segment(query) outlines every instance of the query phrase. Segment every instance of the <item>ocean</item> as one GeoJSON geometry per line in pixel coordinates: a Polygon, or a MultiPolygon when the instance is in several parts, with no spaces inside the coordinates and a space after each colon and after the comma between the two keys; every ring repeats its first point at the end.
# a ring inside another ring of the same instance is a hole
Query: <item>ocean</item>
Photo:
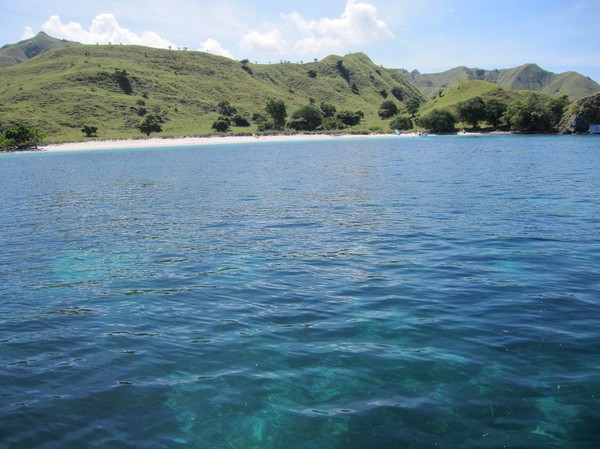
{"type": "Polygon", "coordinates": [[[488,136],[337,140],[55,153],[0,154],[0,447],[8,449],[129,448],[275,449],[490,448],[600,448],[600,139],[590,136],[488,136]]]}

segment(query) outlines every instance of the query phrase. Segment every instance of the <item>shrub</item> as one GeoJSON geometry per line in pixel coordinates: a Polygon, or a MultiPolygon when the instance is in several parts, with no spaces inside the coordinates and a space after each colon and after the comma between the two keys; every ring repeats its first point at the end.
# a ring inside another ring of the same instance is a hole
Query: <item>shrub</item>
{"type": "Polygon", "coordinates": [[[4,141],[3,145],[7,148],[15,147],[19,149],[36,148],[38,144],[42,141],[45,136],[40,130],[26,123],[22,123],[18,125],[10,127],[4,132],[4,141]]]}
{"type": "Polygon", "coordinates": [[[486,114],[485,104],[482,98],[477,96],[461,102],[456,105],[457,112],[459,117],[461,121],[473,124],[473,128],[477,128],[480,121],[485,120],[486,114]]]}
{"type": "Polygon", "coordinates": [[[485,102],[485,118],[488,123],[494,128],[498,127],[501,119],[507,108],[507,105],[495,99],[490,99],[485,102]]]}
{"type": "Polygon", "coordinates": [[[242,127],[246,127],[250,126],[250,122],[244,117],[238,114],[234,116],[232,120],[235,126],[242,127]]]}
{"type": "Polygon", "coordinates": [[[364,113],[361,111],[352,112],[350,111],[340,111],[336,116],[339,121],[346,125],[350,126],[354,126],[359,124],[364,117],[364,113]]]}
{"type": "Polygon", "coordinates": [[[97,127],[94,126],[84,125],[81,131],[86,134],[86,137],[93,137],[97,136],[97,127]]]}
{"type": "Polygon", "coordinates": [[[287,117],[287,113],[285,104],[283,100],[275,100],[271,99],[267,101],[266,107],[266,111],[268,115],[270,115],[272,119],[273,129],[283,129],[287,117]]]}
{"type": "Polygon", "coordinates": [[[420,105],[419,101],[413,98],[409,99],[405,104],[406,109],[412,118],[414,118],[420,107],[420,105]]]}
{"type": "Polygon", "coordinates": [[[249,61],[248,59],[244,59],[240,61],[242,69],[248,73],[248,74],[252,75],[253,73],[252,69],[246,65],[250,62],[249,61]]]}
{"type": "Polygon", "coordinates": [[[227,132],[230,126],[228,121],[222,119],[218,119],[210,126],[218,132],[227,132]]]}
{"type": "Polygon", "coordinates": [[[162,132],[162,128],[160,124],[161,122],[159,118],[152,114],[148,114],[143,120],[138,127],[142,133],[144,133],[149,136],[153,132],[162,132]]]}
{"type": "Polygon", "coordinates": [[[302,107],[298,110],[293,113],[289,126],[294,129],[300,131],[312,131],[317,129],[321,125],[322,121],[322,116],[320,111],[315,106],[311,105],[307,105],[302,107]]]}
{"type": "Polygon", "coordinates": [[[332,117],[334,116],[336,112],[336,108],[335,106],[331,104],[326,102],[322,102],[320,105],[320,109],[323,115],[323,117],[332,117]]]}
{"type": "Polygon", "coordinates": [[[399,112],[397,105],[391,100],[385,100],[380,106],[378,114],[382,119],[387,119],[395,115],[399,112]]]}
{"type": "Polygon", "coordinates": [[[392,95],[399,101],[403,101],[404,93],[401,87],[396,86],[391,89],[391,91],[392,95]]]}
{"type": "Polygon", "coordinates": [[[513,131],[528,132],[553,132],[555,131],[562,116],[563,111],[566,105],[566,100],[563,98],[554,98],[533,92],[528,92],[524,97],[511,101],[508,105],[505,113],[505,117],[510,127],[513,131]]]}
{"type": "Polygon", "coordinates": [[[345,126],[338,118],[334,117],[325,117],[322,122],[320,129],[325,130],[334,130],[343,129],[345,126]]]}
{"type": "Polygon", "coordinates": [[[5,150],[11,148],[12,144],[13,143],[1,135],[0,138],[0,150],[5,150]]]}
{"type": "Polygon", "coordinates": [[[442,109],[435,109],[427,114],[419,118],[419,124],[431,132],[452,132],[455,128],[455,122],[456,120],[454,116],[450,111],[442,109]]]}
{"type": "Polygon", "coordinates": [[[237,109],[235,107],[231,106],[230,102],[226,100],[223,100],[218,103],[217,107],[217,111],[220,115],[227,116],[232,116],[236,114],[237,113],[237,109]]]}
{"type": "Polygon", "coordinates": [[[390,129],[394,130],[398,129],[399,130],[408,130],[413,128],[413,124],[411,118],[407,116],[402,116],[398,115],[391,119],[389,123],[390,129]]]}

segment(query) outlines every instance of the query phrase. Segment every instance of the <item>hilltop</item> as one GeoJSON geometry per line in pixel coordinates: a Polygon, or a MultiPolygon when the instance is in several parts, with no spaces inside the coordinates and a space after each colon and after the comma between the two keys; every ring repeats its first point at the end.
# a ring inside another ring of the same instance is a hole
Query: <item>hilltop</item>
{"type": "Polygon", "coordinates": [[[515,68],[487,70],[460,66],[441,73],[422,74],[417,71],[405,72],[427,98],[432,98],[439,94],[440,89],[445,89],[461,81],[472,80],[485,81],[496,84],[504,89],[517,90],[531,90],[554,96],[562,96],[566,95],[569,99],[574,100],[594,94],[600,90],[600,85],[592,80],[576,72],[568,72],[557,74],[547,71],[534,64],[526,64],[515,68]]]}
{"type": "Polygon", "coordinates": [[[435,109],[447,109],[455,111],[457,104],[475,97],[479,97],[486,101],[493,99],[505,104],[522,95],[517,91],[503,88],[496,84],[491,82],[478,80],[463,80],[455,83],[440,93],[434,98],[429,99],[420,110],[422,114],[435,109]]]}
{"type": "Polygon", "coordinates": [[[62,47],[72,45],[81,45],[78,43],[54,38],[43,32],[40,32],[34,37],[19,42],[15,44],[8,44],[0,48],[0,67],[9,67],[21,63],[48,51],[58,47],[62,47]]]}

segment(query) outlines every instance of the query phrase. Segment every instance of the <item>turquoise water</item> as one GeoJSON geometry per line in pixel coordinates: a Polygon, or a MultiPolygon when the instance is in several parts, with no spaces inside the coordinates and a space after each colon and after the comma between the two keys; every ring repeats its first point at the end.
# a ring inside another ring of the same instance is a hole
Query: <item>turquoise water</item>
{"type": "Polygon", "coordinates": [[[598,448],[600,436],[600,138],[523,136],[374,139],[113,151],[0,155],[0,447],[5,448],[357,448],[598,448]]]}

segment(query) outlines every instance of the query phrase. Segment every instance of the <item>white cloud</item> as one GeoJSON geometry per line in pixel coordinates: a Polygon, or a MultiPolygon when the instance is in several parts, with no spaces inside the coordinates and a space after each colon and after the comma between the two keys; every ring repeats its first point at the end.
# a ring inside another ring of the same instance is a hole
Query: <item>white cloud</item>
{"type": "Polygon", "coordinates": [[[348,0],[344,10],[337,18],[324,17],[317,20],[307,20],[299,12],[285,13],[279,14],[285,22],[282,26],[271,26],[271,31],[264,33],[253,31],[249,32],[242,38],[241,47],[249,50],[257,49],[267,53],[283,54],[291,50],[300,55],[331,52],[347,49],[349,45],[364,44],[374,40],[394,37],[386,23],[377,17],[377,9],[371,4],[348,0]],[[283,30],[283,35],[279,30],[283,30]]]}
{"type": "Polygon", "coordinates": [[[201,44],[200,51],[206,52],[217,55],[224,56],[229,58],[234,59],[234,56],[217,41],[211,38],[210,38],[201,44]]]}
{"type": "Polygon", "coordinates": [[[141,34],[137,34],[121,26],[114,15],[109,13],[104,13],[96,16],[88,29],[84,29],[80,23],[74,22],[63,23],[59,15],[52,15],[42,26],[43,30],[54,37],[75,41],[88,44],[99,43],[105,44],[110,42],[116,44],[126,44],[141,45],[160,48],[167,48],[175,45],[154,32],[148,31],[141,34]]]}
{"type": "Polygon", "coordinates": [[[245,50],[257,50],[266,53],[272,53],[280,55],[284,54],[286,51],[286,44],[285,40],[280,32],[276,27],[270,31],[265,33],[260,33],[256,31],[252,31],[243,36],[240,46],[245,50]]]}
{"type": "Polygon", "coordinates": [[[352,0],[348,0],[344,12],[337,18],[331,18],[325,17],[318,20],[306,20],[297,12],[281,15],[285,20],[294,25],[303,37],[295,45],[297,51],[304,52],[313,51],[317,48],[321,49],[325,48],[335,50],[349,44],[362,44],[382,38],[389,38],[394,37],[385,22],[377,18],[377,10],[373,5],[366,3],[357,3],[352,0]]]}
{"type": "Polygon", "coordinates": [[[24,28],[21,38],[21,40],[24,40],[32,38],[35,35],[33,29],[30,27],[28,26],[24,28]]]}
{"type": "Polygon", "coordinates": [[[316,53],[344,51],[344,41],[333,37],[319,37],[314,35],[310,35],[295,42],[294,47],[295,52],[301,55],[313,55],[316,53]]]}

